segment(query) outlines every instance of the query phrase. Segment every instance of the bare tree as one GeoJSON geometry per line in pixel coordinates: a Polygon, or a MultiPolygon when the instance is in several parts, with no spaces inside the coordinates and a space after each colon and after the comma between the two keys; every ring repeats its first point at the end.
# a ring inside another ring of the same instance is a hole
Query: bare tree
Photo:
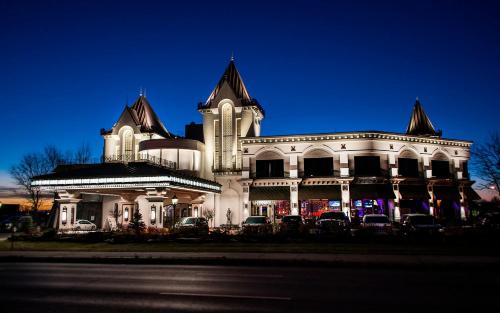
{"type": "Polygon", "coordinates": [[[33,153],[23,156],[19,164],[15,165],[10,168],[10,175],[14,178],[18,185],[22,186],[26,191],[28,193],[31,204],[31,209],[35,212],[39,209],[41,202],[41,195],[40,188],[36,186],[32,186],[31,182],[34,176],[42,175],[48,173],[50,170],[50,166],[43,156],[42,156],[33,153]]]}
{"type": "Polygon", "coordinates": [[[92,156],[91,148],[89,144],[87,143],[83,143],[76,151],[74,157],[74,162],[80,164],[86,164],[91,162],[92,156]]]}
{"type": "Polygon", "coordinates": [[[498,132],[496,132],[491,134],[487,142],[481,144],[477,144],[473,149],[471,153],[473,158],[472,160],[473,170],[480,181],[476,185],[481,189],[487,189],[499,194],[500,182],[500,137],[498,132]]]}
{"type": "Polygon", "coordinates": [[[66,163],[67,159],[68,158],[64,157],[62,152],[54,145],[47,145],[44,149],[44,153],[42,161],[46,163],[46,165],[49,169],[49,171],[53,169],[59,165],[66,163]]]}

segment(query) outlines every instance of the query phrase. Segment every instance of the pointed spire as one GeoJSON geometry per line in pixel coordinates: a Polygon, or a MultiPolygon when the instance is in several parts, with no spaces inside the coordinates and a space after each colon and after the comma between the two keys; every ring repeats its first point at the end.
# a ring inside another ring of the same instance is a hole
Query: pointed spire
{"type": "Polygon", "coordinates": [[[418,97],[416,97],[416,100],[406,132],[406,134],[411,135],[436,136],[440,136],[440,132],[437,132],[429,118],[423,109],[418,97]]]}
{"type": "Polygon", "coordinates": [[[233,62],[234,62],[235,58],[234,57],[234,53],[232,50],[231,55],[230,61],[233,62]]]}
{"type": "Polygon", "coordinates": [[[129,108],[134,111],[137,117],[138,123],[141,127],[141,131],[155,133],[165,138],[171,138],[171,135],[160,120],[154,111],[146,98],[144,94],[141,94],[134,104],[129,108]]]}
{"type": "Polygon", "coordinates": [[[235,65],[234,61],[234,57],[233,55],[221,78],[216,86],[213,90],[206,102],[207,104],[216,97],[225,82],[227,82],[237,97],[244,100],[248,101],[252,100],[241,77],[235,65]]]}

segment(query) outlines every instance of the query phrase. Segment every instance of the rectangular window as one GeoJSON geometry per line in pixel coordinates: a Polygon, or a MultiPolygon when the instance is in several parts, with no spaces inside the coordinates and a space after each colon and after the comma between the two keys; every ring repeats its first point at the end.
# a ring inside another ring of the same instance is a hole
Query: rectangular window
{"type": "Polygon", "coordinates": [[[284,160],[280,159],[276,159],[278,160],[257,160],[256,163],[256,177],[259,178],[265,178],[284,177],[284,160]]]}
{"type": "Polygon", "coordinates": [[[433,160],[431,161],[432,171],[432,176],[439,178],[450,178],[450,170],[449,161],[433,160]]]}
{"type": "Polygon", "coordinates": [[[329,176],[333,176],[333,157],[327,157],[325,158],[304,158],[304,177],[308,177],[329,176]]]}
{"type": "Polygon", "coordinates": [[[398,158],[398,172],[400,176],[407,177],[419,177],[418,161],[417,159],[405,158],[398,158]]]}
{"type": "Polygon", "coordinates": [[[354,156],[355,170],[355,176],[380,176],[381,173],[380,168],[380,156],[354,156]]]}

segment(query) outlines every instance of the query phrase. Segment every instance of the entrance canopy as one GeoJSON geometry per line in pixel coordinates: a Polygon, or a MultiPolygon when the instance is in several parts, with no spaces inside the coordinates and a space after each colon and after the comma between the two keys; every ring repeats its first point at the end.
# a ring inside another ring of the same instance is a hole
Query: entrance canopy
{"type": "Polygon", "coordinates": [[[395,199],[395,195],[393,191],[392,186],[388,184],[354,184],[350,186],[350,194],[352,199],[395,199]]]}
{"type": "Polygon", "coordinates": [[[158,166],[145,162],[130,162],[128,163],[107,163],[91,164],[61,165],[56,168],[53,173],[34,177],[32,185],[51,190],[64,189],[68,190],[73,189],[97,189],[102,188],[106,189],[123,188],[174,187],[187,190],[214,193],[220,193],[221,189],[221,185],[215,182],[184,174],[181,172],[158,166]]]}
{"type": "Polygon", "coordinates": [[[416,200],[420,199],[422,200],[426,199],[430,199],[430,196],[425,185],[399,185],[399,191],[403,200],[416,200]]]}
{"type": "Polygon", "coordinates": [[[298,192],[298,200],[321,199],[341,199],[341,194],[340,185],[320,185],[318,186],[300,186],[298,192]]]}
{"type": "Polygon", "coordinates": [[[253,201],[258,200],[290,200],[290,187],[286,186],[274,186],[270,187],[250,187],[249,200],[253,201]]]}

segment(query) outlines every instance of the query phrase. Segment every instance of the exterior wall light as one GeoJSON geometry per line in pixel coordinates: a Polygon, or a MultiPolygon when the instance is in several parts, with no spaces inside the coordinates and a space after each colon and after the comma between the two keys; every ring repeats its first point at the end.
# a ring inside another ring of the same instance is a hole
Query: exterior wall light
{"type": "Polygon", "coordinates": [[[67,207],[63,207],[61,215],[61,223],[64,225],[66,225],[67,221],[67,207]]]}
{"type": "Polygon", "coordinates": [[[151,224],[155,224],[156,222],[156,207],[157,206],[153,205],[151,207],[151,224]]]}

